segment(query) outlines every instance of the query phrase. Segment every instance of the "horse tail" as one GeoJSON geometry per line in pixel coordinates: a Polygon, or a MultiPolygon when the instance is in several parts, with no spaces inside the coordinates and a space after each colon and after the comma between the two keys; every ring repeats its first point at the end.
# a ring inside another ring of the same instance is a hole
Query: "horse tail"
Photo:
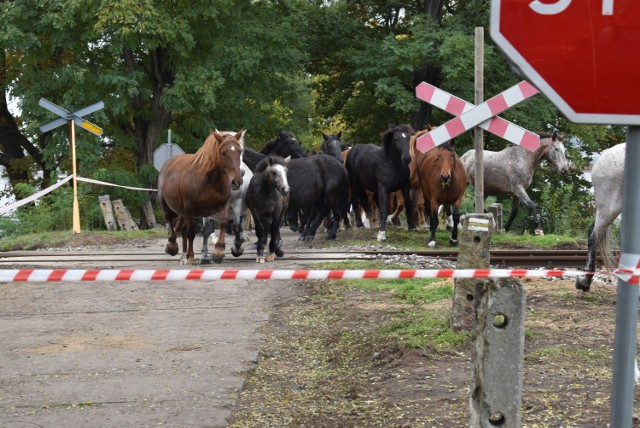
{"type": "MultiPolygon", "coordinates": [[[[610,227],[606,227],[603,232],[599,233],[596,239],[595,245],[596,247],[596,253],[599,252],[603,261],[604,269],[612,269],[616,267],[616,260],[613,254],[613,239],[610,227]]],[[[595,228],[593,233],[596,233],[595,228]]]]}

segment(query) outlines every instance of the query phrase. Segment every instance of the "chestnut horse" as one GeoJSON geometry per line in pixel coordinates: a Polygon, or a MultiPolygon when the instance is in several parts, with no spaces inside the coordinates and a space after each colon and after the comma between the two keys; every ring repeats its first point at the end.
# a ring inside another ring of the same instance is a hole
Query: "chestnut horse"
{"type": "Polygon", "coordinates": [[[428,213],[431,233],[428,246],[432,248],[436,246],[436,232],[438,224],[438,209],[440,205],[453,205],[453,219],[454,223],[449,241],[450,245],[457,245],[457,234],[460,215],[459,211],[465,191],[467,179],[464,167],[454,149],[454,141],[447,142],[425,153],[420,152],[416,147],[417,138],[431,130],[427,129],[414,134],[410,140],[410,148],[412,159],[415,164],[415,174],[412,178],[418,181],[412,187],[418,186],[422,191],[425,207],[428,213]]]}
{"type": "Polygon", "coordinates": [[[243,182],[240,166],[242,150],[240,140],[243,136],[244,129],[234,135],[216,132],[211,133],[200,149],[194,154],[183,154],[172,157],[164,165],[158,177],[158,201],[163,210],[169,233],[166,253],[173,256],[178,253],[176,229],[182,232],[182,253],[181,264],[195,264],[193,243],[195,236],[195,219],[207,217],[215,215],[220,225],[220,230],[213,254],[213,261],[220,263],[224,257],[225,241],[225,232],[229,217],[229,207],[232,191],[239,189],[243,182]],[[182,228],[173,222],[179,217],[182,228]]]}

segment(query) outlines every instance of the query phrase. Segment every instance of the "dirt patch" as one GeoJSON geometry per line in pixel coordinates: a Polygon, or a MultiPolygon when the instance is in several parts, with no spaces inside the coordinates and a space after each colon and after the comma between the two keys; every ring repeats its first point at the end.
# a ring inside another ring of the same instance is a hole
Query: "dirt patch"
{"type": "MultiPolygon", "coordinates": [[[[403,346],[397,338],[386,337],[380,333],[387,326],[412,316],[416,306],[401,304],[391,293],[345,290],[327,283],[303,283],[304,297],[280,307],[264,330],[265,338],[258,366],[249,376],[240,397],[232,426],[468,426],[469,388],[471,376],[471,340],[459,347],[443,349],[413,349],[403,346]]],[[[522,414],[524,426],[606,426],[609,419],[612,355],[615,320],[615,287],[598,285],[589,294],[576,291],[572,281],[548,280],[526,280],[527,308],[524,385],[522,414]]],[[[447,309],[451,302],[441,301],[431,306],[447,309]]]]}

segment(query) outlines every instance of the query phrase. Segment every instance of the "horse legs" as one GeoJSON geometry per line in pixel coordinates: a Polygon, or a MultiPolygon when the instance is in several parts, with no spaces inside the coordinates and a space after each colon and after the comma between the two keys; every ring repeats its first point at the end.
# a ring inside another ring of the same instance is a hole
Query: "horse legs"
{"type": "Polygon", "coordinates": [[[265,263],[264,248],[266,244],[268,231],[265,227],[264,223],[265,217],[261,215],[258,217],[254,216],[255,228],[255,232],[257,237],[257,241],[256,246],[257,254],[256,263],[265,263]]]}
{"type": "MultiPolygon", "coordinates": [[[[329,214],[329,209],[323,204],[319,204],[313,207],[309,211],[308,221],[304,234],[299,238],[305,242],[311,242],[315,237],[316,232],[323,218],[329,214]]],[[[335,240],[335,233],[334,238],[335,240]]]]}
{"type": "Polygon", "coordinates": [[[226,220],[222,220],[220,223],[218,238],[214,246],[214,251],[212,257],[212,261],[215,263],[221,263],[224,257],[225,245],[225,234],[228,222],[226,220]]]}
{"type": "Polygon", "coordinates": [[[504,227],[505,231],[507,231],[508,232],[510,228],[512,223],[515,218],[518,211],[520,200],[518,197],[514,195],[512,199],[511,213],[504,227]]]}
{"type": "Polygon", "coordinates": [[[428,244],[427,244],[429,248],[436,248],[436,232],[439,224],[438,211],[437,205],[436,208],[431,207],[428,215],[430,226],[430,238],[428,244]]]}
{"type": "Polygon", "coordinates": [[[244,235],[243,226],[244,218],[244,214],[234,218],[232,226],[233,226],[233,233],[235,237],[234,244],[231,250],[232,255],[235,257],[239,257],[243,254],[244,250],[242,245],[244,241],[243,233],[244,235]]]}
{"type": "Polygon", "coordinates": [[[185,265],[186,264],[195,264],[195,260],[194,253],[193,244],[195,237],[196,232],[195,221],[191,218],[184,217],[185,223],[182,228],[183,250],[183,254],[181,260],[181,264],[185,265]],[[184,258],[186,253],[186,259],[184,258]]]}
{"type": "Polygon", "coordinates": [[[407,220],[408,230],[413,232],[417,231],[414,223],[412,213],[413,215],[413,204],[414,202],[411,197],[410,190],[408,183],[402,188],[402,195],[404,199],[405,211],[406,216],[407,220]]]}
{"type": "Polygon", "coordinates": [[[388,214],[389,193],[384,187],[380,187],[378,193],[378,206],[380,210],[379,233],[378,231],[377,240],[379,242],[386,242],[386,233],[385,231],[386,221],[388,214]]]}
{"type": "MultiPolygon", "coordinates": [[[[594,222],[591,226],[588,231],[588,248],[587,261],[585,269],[588,272],[594,272],[595,268],[596,252],[594,222]]],[[[593,278],[593,273],[588,273],[578,277],[575,284],[575,288],[586,292],[590,290],[590,288],[593,278]]]]}
{"type": "Polygon", "coordinates": [[[177,237],[176,230],[174,224],[174,220],[176,220],[175,214],[170,213],[165,214],[165,219],[169,233],[168,242],[165,248],[165,252],[171,256],[175,256],[179,252],[179,248],[177,242],[177,237]]]}
{"type": "Polygon", "coordinates": [[[209,217],[205,217],[207,218],[203,218],[203,224],[202,229],[203,241],[200,260],[200,264],[208,264],[211,260],[211,256],[208,249],[208,244],[209,238],[213,232],[213,220],[209,217]]]}
{"type": "Polygon", "coordinates": [[[453,208],[452,215],[453,225],[451,231],[451,235],[449,241],[450,245],[455,246],[458,244],[458,238],[457,240],[458,232],[458,228],[460,217],[460,215],[459,208],[455,206],[453,208]]]}
{"type": "Polygon", "coordinates": [[[284,256],[284,252],[280,248],[281,239],[280,234],[280,222],[274,221],[270,223],[269,233],[271,237],[269,244],[269,255],[265,259],[266,262],[274,261],[276,256],[280,257],[284,256]]]}

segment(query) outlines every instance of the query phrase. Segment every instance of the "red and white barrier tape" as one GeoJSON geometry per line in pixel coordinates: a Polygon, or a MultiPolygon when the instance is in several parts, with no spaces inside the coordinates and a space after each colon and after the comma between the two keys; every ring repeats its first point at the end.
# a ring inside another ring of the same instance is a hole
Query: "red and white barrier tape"
{"type": "MultiPolygon", "coordinates": [[[[0,207],[0,214],[14,210],[21,206],[34,201],[43,196],[51,192],[72,179],[74,175],[70,175],[45,189],[42,190],[26,198],[0,207]]],[[[90,183],[122,188],[133,190],[152,191],[157,191],[157,189],[142,188],[119,185],[78,176],[76,180],[90,183]]]]}
{"type": "Polygon", "coordinates": [[[640,285],[640,254],[625,254],[621,254],[618,268],[616,271],[616,275],[621,279],[629,284],[640,285]]]}
{"type": "Polygon", "coordinates": [[[213,270],[111,270],[41,269],[36,270],[24,269],[15,270],[0,270],[0,282],[82,282],[105,281],[159,281],[216,280],[306,280],[329,279],[363,279],[468,278],[547,278],[553,277],[566,278],[584,275],[584,271],[568,270],[542,270],[476,269],[396,270],[213,270]]]}

